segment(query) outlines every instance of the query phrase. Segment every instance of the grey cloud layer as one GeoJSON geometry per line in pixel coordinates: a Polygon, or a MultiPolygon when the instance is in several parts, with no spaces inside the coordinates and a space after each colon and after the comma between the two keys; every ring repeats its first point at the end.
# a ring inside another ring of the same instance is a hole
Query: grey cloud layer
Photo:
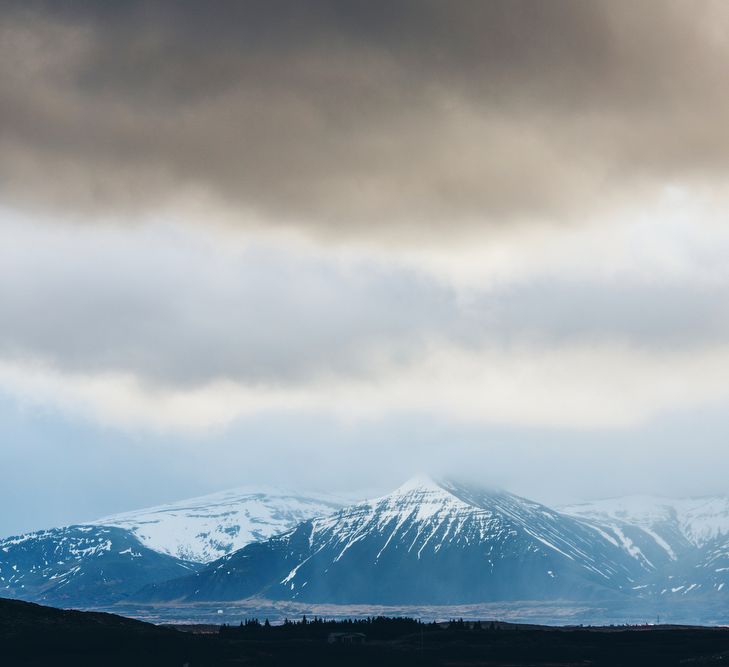
{"type": "Polygon", "coordinates": [[[364,260],[343,263],[334,257],[301,256],[280,248],[255,244],[245,250],[228,249],[206,236],[173,227],[95,230],[29,225],[20,221],[6,224],[0,248],[0,360],[40,361],[62,371],[82,374],[129,373],[147,384],[190,389],[222,378],[249,385],[302,386],[322,378],[377,377],[387,370],[419,362],[431,344],[476,353],[485,345],[505,349],[524,343],[558,352],[565,346],[617,342],[654,350],[683,351],[724,343],[729,337],[729,314],[717,305],[729,301],[727,284],[615,282],[597,279],[546,279],[541,276],[484,290],[457,291],[411,269],[364,260]]]}
{"type": "Polygon", "coordinates": [[[701,178],[704,185],[714,186],[729,170],[729,140],[724,128],[729,109],[725,70],[729,49],[727,4],[709,0],[667,2],[612,0],[602,2],[494,0],[478,2],[150,3],[22,3],[5,5],[0,52],[0,183],[5,200],[84,211],[140,211],[175,197],[187,188],[201,188],[235,210],[273,224],[292,224],[317,233],[381,238],[406,235],[409,240],[512,219],[571,220],[667,181],[701,178]]]}
{"type": "Polygon", "coordinates": [[[296,383],[329,374],[358,375],[383,363],[410,358],[437,324],[458,319],[452,293],[431,281],[370,264],[351,267],[301,257],[265,246],[228,254],[221,248],[205,248],[205,237],[155,228],[130,234],[64,236],[33,230],[26,234],[17,228],[0,250],[0,358],[46,362],[61,370],[87,374],[110,372],[132,373],[145,382],[186,387],[221,379],[247,382],[296,383]]]}

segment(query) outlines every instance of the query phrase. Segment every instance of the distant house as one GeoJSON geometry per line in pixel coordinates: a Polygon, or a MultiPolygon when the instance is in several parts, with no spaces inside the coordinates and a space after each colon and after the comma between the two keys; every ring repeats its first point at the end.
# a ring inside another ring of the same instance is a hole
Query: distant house
{"type": "Polygon", "coordinates": [[[329,634],[327,640],[329,644],[345,644],[349,645],[354,644],[363,644],[366,640],[366,636],[364,633],[350,632],[334,632],[329,634]]]}

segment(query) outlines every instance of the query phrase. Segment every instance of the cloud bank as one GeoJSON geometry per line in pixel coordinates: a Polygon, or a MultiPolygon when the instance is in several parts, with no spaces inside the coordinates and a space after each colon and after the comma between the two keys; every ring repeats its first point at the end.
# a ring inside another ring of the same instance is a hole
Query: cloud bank
{"type": "MultiPolygon", "coordinates": [[[[5,243],[0,244],[0,387],[35,402],[60,403],[69,410],[126,428],[181,431],[217,429],[260,412],[327,413],[346,419],[373,419],[397,413],[428,413],[466,422],[588,429],[632,425],[665,412],[727,399],[724,378],[728,369],[729,316],[718,305],[729,300],[725,257],[729,235],[704,238],[688,220],[673,222],[690,241],[637,255],[636,270],[606,275],[598,251],[591,255],[592,272],[579,260],[570,265],[560,259],[558,275],[550,259],[538,270],[483,285],[451,283],[406,261],[386,263],[376,256],[305,252],[261,239],[234,245],[213,233],[162,222],[129,229],[112,226],[70,229],[49,221],[42,224],[8,214],[2,219],[5,243]],[[647,261],[664,269],[660,276],[644,271],[647,261]]],[[[626,226],[625,250],[636,241],[626,226]]],[[[521,265],[525,259],[515,253],[512,264],[521,265]]],[[[656,220],[653,235],[666,221],[656,220]]]]}

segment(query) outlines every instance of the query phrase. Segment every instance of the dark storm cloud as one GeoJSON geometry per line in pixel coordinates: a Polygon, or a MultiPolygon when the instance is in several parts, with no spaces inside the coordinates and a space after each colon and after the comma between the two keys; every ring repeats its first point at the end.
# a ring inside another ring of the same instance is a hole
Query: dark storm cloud
{"type": "Polygon", "coordinates": [[[86,212],[140,212],[175,197],[188,188],[202,188],[224,205],[270,224],[295,224],[318,233],[375,236],[438,232],[514,219],[572,219],[668,181],[700,178],[709,186],[729,170],[729,140],[723,126],[729,111],[729,89],[725,84],[729,11],[723,2],[556,1],[547,3],[510,0],[485,2],[411,2],[13,3],[4,5],[0,51],[0,183],[5,200],[86,212]]]}

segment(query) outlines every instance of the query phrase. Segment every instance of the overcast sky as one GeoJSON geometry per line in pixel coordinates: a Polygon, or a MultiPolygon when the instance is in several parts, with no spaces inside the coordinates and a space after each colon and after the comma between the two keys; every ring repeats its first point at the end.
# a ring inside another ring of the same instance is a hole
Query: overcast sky
{"type": "Polygon", "coordinates": [[[680,495],[728,494],[729,384],[729,85],[729,4],[711,0],[372,2],[4,2],[0,19],[0,457],[0,534],[51,526],[243,484],[273,484],[326,491],[389,490],[414,473],[467,475],[549,503],[629,493],[680,495]]]}

